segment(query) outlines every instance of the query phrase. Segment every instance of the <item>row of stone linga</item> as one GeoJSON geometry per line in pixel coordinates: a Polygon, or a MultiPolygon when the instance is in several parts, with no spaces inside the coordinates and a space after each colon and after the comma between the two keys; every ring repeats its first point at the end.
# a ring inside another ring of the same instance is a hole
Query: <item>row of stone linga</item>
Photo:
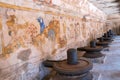
{"type": "Polygon", "coordinates": [[[101,57],[106,56],[100,52],[105,48],[108,47],[108,46],[113,40],[116,34],[111,30],[110,30],[108,31],[101,37],[96,39],[97,40],[93,40],[90,42],[90,46],[81,47],[76,49],[72,48],[67,50],[67,59],[63,60],[56,61],[52,60],[47,60],[43,62],[43,64],[44,66],[52,69],[51,73],[50,73],[46,76],[45,77],[43,80],[93,80],[93,75],[90,71],[93,67],[94,60],[101,57]],[[77,56],[81,53],[76,52],[79,51],[85,51],[85,53],[81,56],[83,57],[79,57],[77,56]]]}

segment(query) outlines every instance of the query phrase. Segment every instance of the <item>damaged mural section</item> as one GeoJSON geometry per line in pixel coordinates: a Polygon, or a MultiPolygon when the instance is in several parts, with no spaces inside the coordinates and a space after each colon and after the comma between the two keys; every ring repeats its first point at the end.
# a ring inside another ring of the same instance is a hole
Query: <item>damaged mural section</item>
{"type": "Polygon", "coordinates": [[[42,61],[46,59],[48,55],[52,55],[56,53],[57,49],[65,47],[66,43],[66,41],[62,41],[65,43],[61,43],[62,38],[60,35],[60,31],[63,29],[60,29],[60,20],[56,20],[52,18],[49,20],[48,24],[45,25],[44,19],[45,19],[44,15],[43,18],[38,16],[42,16],[34,12],[30,12],[17,10],[6,8],[0,8],[0,49],[0,76],[2,80],[28,80],[29,79],[33,80],[33,78],[41,78],[39,79],[43,78],[38,76],[42,76],[44,71],[40,68],[43,68],[43,66],[40,67],[40,61],[42,61]],[[5,63],[4,64],[4,65],[1,64],[5,63]],[[23,13],[25,14],[20,14],[23,13]]]}

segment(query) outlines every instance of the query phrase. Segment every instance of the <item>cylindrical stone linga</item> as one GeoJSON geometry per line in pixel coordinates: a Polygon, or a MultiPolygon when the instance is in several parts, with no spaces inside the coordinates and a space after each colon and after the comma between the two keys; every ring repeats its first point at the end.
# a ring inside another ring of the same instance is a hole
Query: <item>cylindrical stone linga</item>
{"type": "Polygon", "coordinates": [[[100,43],[101,42],[105,41],[104,40],[103,37],[99,38],[100,43]]]}
{"type": "Polygon", "coordinates": [[[110,32],[109,30],[107,33],[108,37],[112,37],[111,33],[110,32]]]}
{"type": "Polygon", "coordinates": [[[109,33],[111,37],[114,37],[115,36],[113,32],[111,31],[113,30],[109,30],[109,33]]]}
{"type": "Polygon", "coordinates": [[[112,36],[113,34],[112,30],[109,30],[109,32],[112,36]]]}
{"type": "Polygon", "coordinates": [[[95,48],[96,46],[96,40],[95,42],[94,40],[90,42],[90,47],[95,48]]]}
{"type": "Polygon", "coordinates": [[[96,46],[96,41],[94,40],[90,42],[90,46],[84,47],[84,49],[86,52],[83,56],[83,57],[90,58],[98,58],[103,56],[103,55],[100,51],[104,48],[101,46],[96,46]]]}
{"type": "Polygon", "coordinates": [[[111,35],[109,31],[107,33],[108,37],[111,37],[111,35]]]}
{"type": "Polygon", "coordinates": [[[106,34],[105,32],[104,37],[108,37],[107,32],[106,34]]]}
{"type": "Polygon", "coordinates": [[[108,47],[108,46],[110,42],[103,39],[105,38],[101,37],[99,38],[99,42],[96,43],[97,46],[102,46],[103,48],[108,47]]]}
{"type": "Polygon", "coordinates": [[[112,30],[109,30],[110,33],[112,33],[112,30]]]}
{"type": "Polygon", "coordinates": [[[73,49],[69,49],[67,52],[67,63],[71,65],[74,65],[78,63],[77,52],[77,50],[73,49]]]}
{"type": "Polygon", "coordinates": [[[111,35],[108,35],[108,31],[107,33],[105,33],[103,37],[104,39],[104,41],[112,42],[113,40],[111,35]]]}
{"type": "Polygon", "coordinates": [[[111,30],[110,29],[110,34],[113,36],[115,36],[115,33],[111,30]]]}

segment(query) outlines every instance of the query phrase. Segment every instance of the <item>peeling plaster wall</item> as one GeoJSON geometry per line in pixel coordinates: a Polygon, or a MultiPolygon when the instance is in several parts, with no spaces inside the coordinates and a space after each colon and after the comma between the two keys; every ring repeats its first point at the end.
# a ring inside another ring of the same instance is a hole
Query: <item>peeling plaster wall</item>
{"type": "Polygon", "coordinates": [[[80,1],[79,5],[77,1],[75,4],[74,0],[71,0],[71,3],[69,3],[69,0],[60,0],[56,3],[55,0],[44,0],[43,5],[37,0],[1,0],[0,5],[0,58],[0,80],[29,80],[38,79],[36,78],[42,79],[42,77],[49,71],[40,63],[44,60],[49,59],[58,60],[67,58],[66,57],[66,52],[68,48],[75,48],[85,46],[87,45],[89,41],[95,38],[100,37],[103,33],[107,31],[106,22],[105,23],[106,17],[106,15],[90,3],[89,2],[84,0],[80,0],[80,1]],[[60,3],[64,3],[65,8],[63,8],[63,4],[60,3]]]}

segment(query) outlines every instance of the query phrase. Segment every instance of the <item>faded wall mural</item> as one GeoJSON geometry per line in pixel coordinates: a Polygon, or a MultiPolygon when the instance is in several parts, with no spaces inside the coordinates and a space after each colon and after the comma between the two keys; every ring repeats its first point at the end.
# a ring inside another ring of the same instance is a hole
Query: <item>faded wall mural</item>
{"type": "MultiPolygon", "coordinates": [[[[41,78],[49,71],[40,63],[44,60],[48,59],[52,59],[57,60],[66,58],[66,49],[74,47],[74,48],[79,47],[86,46],[89,41],[100,36],[107,30],[105,24],[106,24],[104,20],[106,19],[106,18],[105,14],[100,11],[99,9],[95,8],[95,10],[91,8],[89,2],[84,2],[84,6],[90,6],[85,8],[84,12],[84,8],[80,6],[81,8],[81,12],[83,11],[81,15],[77,13],[78,8],[75,8],[75,9],[74,13],[68,12],[70,8],[62,10],[66,12],[61,13],[58,9],[56,13],[57,8],[63,4],[59,5],[58,6],[59,3],[53,1],[55,0],[49,0],[48,2],[44,2],[45,4],[50,6],[50,9],[49,6],[45,7],[45,10],[51,10],[47,12],[37,10],[33,10],[26,8],[20,8],[23,7],[22,2],[25,4],[27,1],[30,6],[34,6],[31,4],[29,4],[30,2],[34,2],[35,7],[31,9],[36,9],[34,8],[40,4],[36,5],[38,1],[39,0],[26,0],[26,2],[22,1],[21,2],[21,4],[18,4],[22,7],[16,7],[16,4],[14,4],[15,7],[14,7],[7,4],[6,5],[12,8],[2,7],[0,7],[0,76],[1,80],[32,80],[35,78],[43,79],[41,78]],[[97,16],[100,12],[101,15],[97,16]],[[55,8],[56,9],[51,9],[51,8],[55,8]],[[53,4],[55,5],[57,6],[53,6],[53,4]],[[86,14],[90,14],[86,16],[86,14]]],[[[66,0],[61,0],[61,3],[66,1],[65,6],[70,1],[66,0]]],[[[75,5],[76,3],[78,7],[77,2],[73,4],[75,5]]]]}

